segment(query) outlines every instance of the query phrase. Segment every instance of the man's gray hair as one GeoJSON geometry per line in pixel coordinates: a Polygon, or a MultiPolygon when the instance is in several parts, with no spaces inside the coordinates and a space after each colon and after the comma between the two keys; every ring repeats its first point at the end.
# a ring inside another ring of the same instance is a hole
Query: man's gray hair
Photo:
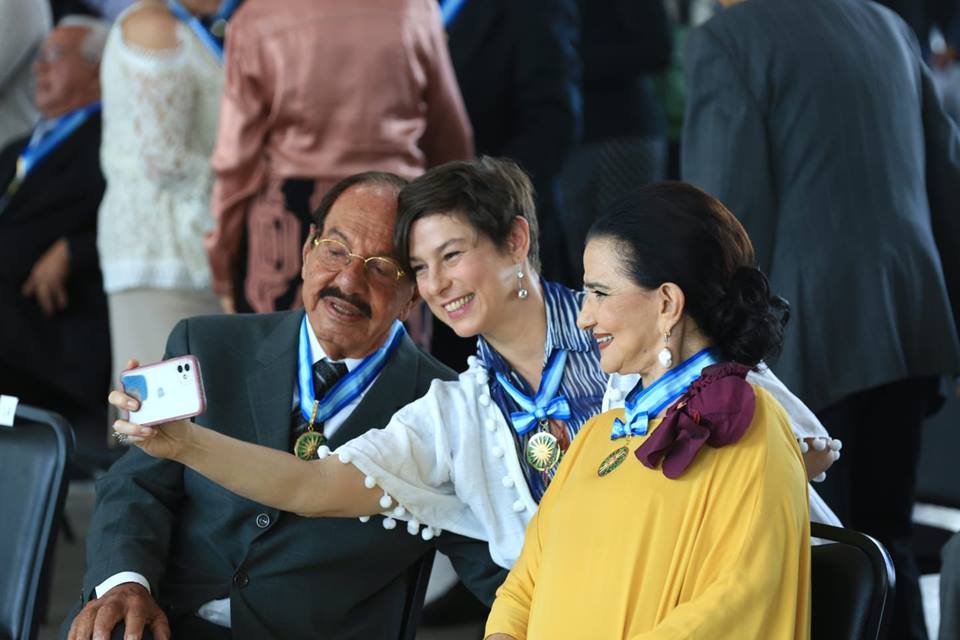
{"type": "Polygon", "coordinates": [[[88,29],[81,46],[83,55],[90,61],[94,63],[99,63],[103,54],[110,28],[110,23],[102,19],[86,15],[77,14],[64,16],[55,27],[79,27],[88,29]]]}

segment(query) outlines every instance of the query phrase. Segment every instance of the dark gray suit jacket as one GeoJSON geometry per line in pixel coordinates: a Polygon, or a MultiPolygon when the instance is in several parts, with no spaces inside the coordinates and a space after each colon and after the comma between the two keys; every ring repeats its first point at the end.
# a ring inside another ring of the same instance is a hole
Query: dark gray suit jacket
{"type": "Polygon", "coordinates": [[[782,357],[772,366],[785,383],[815,411],[827,407],[853,392],[905,378],[960,371],[957,320],[960,316],[960,137],[941,108],[912,32],[893,12],[866,0],[749,0],[721,12],[690,35],[686,55],[687,108],[682,150],[682,177],[721,199],[745,225],[775,291],[789,300],[793,308],[782,357]]]}
{"type": "MultiPolygon", "coordinates": [[[[444,532],[431,543],[409,534],[404,526],[385,531],[378,516],[365,524],[355,519],[310,519],[269,508],[239,497],[175,462],[153,459],[133,447],[97,484],[97,505],[89,529],[84,594],[88,598],[96,585],[119,571],[138,571],[150,581],[154,594],[172,620],[195,611],[202,603],[230,595],[234,638],[396,638],[404,606],[409,568],[434,546],[449,555],[466,582],[489,603],[505,573],[492,563],[486,544],[444,532]]],[[[302,310],[274,314],[197,317],[180,322],[169,337],[167,355],[194,354],[200,362],[209,408],[196,422],[214,427],[231,436],[287,451],[302,310]]],[[[455,374],[422,352],[406,337],[356,409],[330,440],[333,448],[371,428],[384,426],[396,410],[424,394],[434,379],[451,379],[455,374]]]]}

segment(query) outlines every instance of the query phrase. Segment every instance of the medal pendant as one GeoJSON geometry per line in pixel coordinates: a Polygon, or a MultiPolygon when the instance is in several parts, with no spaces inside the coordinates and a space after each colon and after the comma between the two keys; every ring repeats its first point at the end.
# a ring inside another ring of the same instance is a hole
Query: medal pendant
{"type": "Polygon", "coordinates": [[[606,457],[601,463],[598,468],[598,476],[603,477],[609,474],[619,467],[625,460],[629,452],[628,448],[625,446],[621,446],[606,457]]]}
{"type": "Polygon", "coordinates": [[[210,32],[218,38],[223,39],[224,37],[227,25],[227,21],[223,18],[219,18],[213,22],[210,27],[210,32]]]}
{"type": "Polygon", "coordinates": [[[313,460],[317,459],[317,451],[319,447],[325,444],[327,440],[323,434],[312,430],[308,430],[299,436],[296,440],[294,446],[294,452],[298,458],[305,460],[313,460]]]}
{"type": "Polygon", "coordinates": [[[531,437],[527,444],[525,453],[528,464],[537,470],[543,472],[553,468],[558,464],[560,457],[560,449],[557,438],[549,432],[541,431],[531,437]]]}

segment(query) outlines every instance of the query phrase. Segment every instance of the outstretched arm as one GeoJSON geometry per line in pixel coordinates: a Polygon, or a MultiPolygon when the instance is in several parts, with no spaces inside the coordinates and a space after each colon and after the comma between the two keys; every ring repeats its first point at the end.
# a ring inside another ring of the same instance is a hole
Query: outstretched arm
{"type": "MultiPolygon", "coordinates": [[[[342,462],[337,455],[318,460],[305,461],[285,452],[239,440],[187,421],[178,421],[152,427],[119,420],[114,425],[115,430],[128,436],[130,441],[151,456],[175,460],[239,495],[268,506],[310,517],[332,516],[341,517],[373,515],[383,510],[379,502],[383,492],[366,488],[363,474],[353,466],[342,462]]],[[[136,410],[138,401],[120,391],[113,391],[109,397],[111,404],[121,409],[136,410]]]]}

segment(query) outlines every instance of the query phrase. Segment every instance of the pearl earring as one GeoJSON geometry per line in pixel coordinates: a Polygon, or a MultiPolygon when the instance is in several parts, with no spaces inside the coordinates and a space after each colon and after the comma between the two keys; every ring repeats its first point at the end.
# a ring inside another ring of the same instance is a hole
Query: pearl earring
{"type": "Polygon", "coordinates": [[[518,298],[522,300],[528,298],[528,293],[527,289],[523,285],[523,279],[525,275],[520,267],[518,265],[517,271],[518,285],[519,287],[517,293],[518,298]]]}
{"type": "Polygon", "coordinates": [[[673,366],[673,355],[669,347],[669,340],[671,333],[669,330],[664,333],[664,346],[658,355],[658,360],[663,367],[668,369],[673,366]]]}

